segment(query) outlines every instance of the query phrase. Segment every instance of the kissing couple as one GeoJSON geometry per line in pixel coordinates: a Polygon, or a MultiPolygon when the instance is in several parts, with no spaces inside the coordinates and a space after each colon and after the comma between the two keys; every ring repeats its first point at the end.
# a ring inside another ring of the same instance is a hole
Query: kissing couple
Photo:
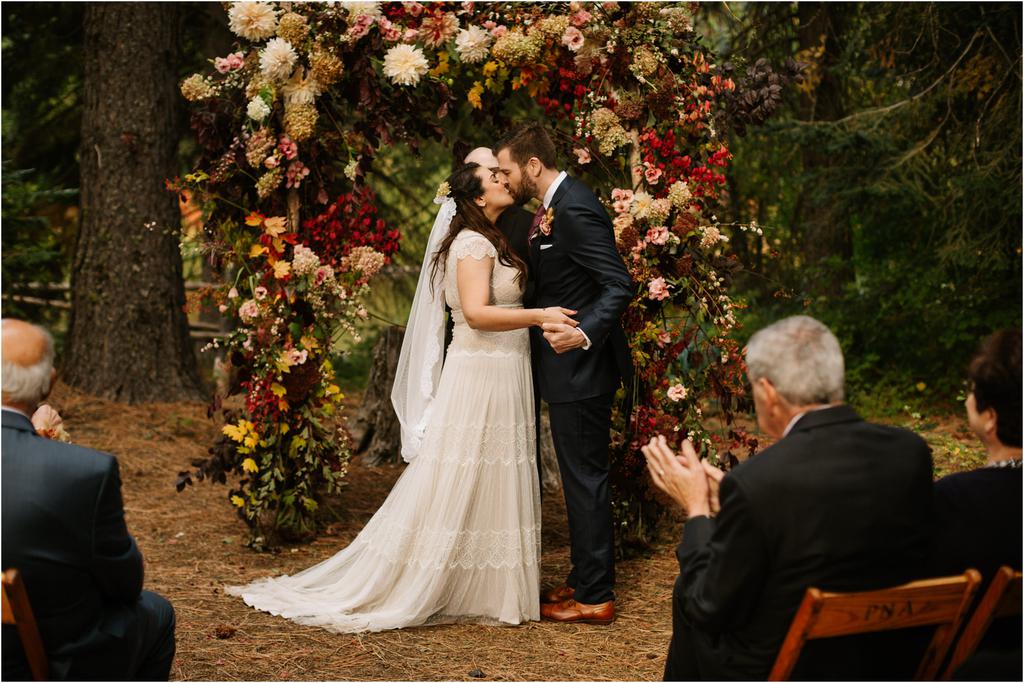
{"type": "Polygon", "coordinates": [[[401,423],[402,455],[409,464],[386,499],[353,542],[332,557],[295,575],[264,579],[227,590],[255,608],[304,624],[347,633],[459,622],[514,624],[540,619],[607,624],[614,620],[614,543],[608,476],[612,400],[622,377],[631,377],[629,354],[620,320],[635,290],[617,249],[611,220],[589,187],[557,169],[555,146],[541,124],[528,123],[509,132],[492,149],[475,149],[442,185],[435,201],[441,205],[428,240],[391,397],[401,423]],[[572,570],[562,584],[540,595],[541,517],[535,384],[549,406],[552,434],[562,479],[570,529],[572,570]],[[450,307],[455,331],[445,354],[445,304],[450,307]],[[532,218],[521,206],[533,198],[542,202],[532,218]]]}

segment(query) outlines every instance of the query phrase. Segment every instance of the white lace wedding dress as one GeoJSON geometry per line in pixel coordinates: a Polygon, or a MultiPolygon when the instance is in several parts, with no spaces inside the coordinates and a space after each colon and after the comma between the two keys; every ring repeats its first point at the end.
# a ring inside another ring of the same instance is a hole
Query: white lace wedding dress
{"type": "Polygon", "coordinates": [[[259,580],[249,585],[226,589],[253,607],[301,623],[339,632],[377,631],[428,624],[467,622],[516,624],[539,619],[540,504],[528,331],[484,332],[469,328],[462,313],[456,281],[457,259],[496,257],[491,280],[492,305],[521,307],[521,290],[515,281],[516,269],[499,264],[494,246],[481,234],[464,229],[453,243],[446,263],[445,296],[456,323],[420,453],[407,467],[385,501],[352,543],[338,554],[295,575],[259,580]]]}

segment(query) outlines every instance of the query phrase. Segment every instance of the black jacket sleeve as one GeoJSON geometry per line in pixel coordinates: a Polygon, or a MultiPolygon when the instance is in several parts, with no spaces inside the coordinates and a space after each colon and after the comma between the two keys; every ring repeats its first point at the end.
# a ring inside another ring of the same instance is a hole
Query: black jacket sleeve
{"type": "Polygon", "coordinates": [[[111,457],[100,487],[96,508],[92,547],[93,552],[91,572],[102,593],[113,601],[131,603],[138,599],[143,585],[143,560],[134,540],[127,530],[121,493],[121,485],[117,460],[111,457]]]}
{"type": "Polygon", "coordinates": [[[767,566],[767,551],[764,537],[757,525],[745,495],[732,477],[726,476],[722,482],[720,491],[721,511],[715,520],[705,516],[692,518],[685,524],[683,539],[677,550],[683,591],[681,597],[685,614],[694,624],[711,631],[727,630],[747,621],[749,609],[757,603],[767,566]]]}
{"type": "Polygon", "coordinates": [[[566,220],[564,226],[555,225],[555,229],[564,229],[573,246],[568,257],[602,288],[600,294],[586,310],[580,310],[576,317],[583,331],[591,341],[593,351],[600,348],[627,308],[633,296],[633,284],[615,244],[613,231],[609,218],[601,206],[595,207],[580,202],[567,207],[570,220],[566,220]]]}

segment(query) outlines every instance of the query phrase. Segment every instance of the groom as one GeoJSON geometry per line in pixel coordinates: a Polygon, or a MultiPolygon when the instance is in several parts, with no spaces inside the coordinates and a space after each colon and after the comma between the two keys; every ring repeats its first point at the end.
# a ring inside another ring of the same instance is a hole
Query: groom
{"type": "Polygon", "coordinates": [[[542,596],[541,616],[556,621],[608,624],[614,620],[614,548],[609,483],[609,448],[612,400],[622,378],[631,378],[630,358],[620,318],[634,294],[632,281],[616,248],[612,224],[603,206],[587,186],[557,169],[555,147],[542,125],[530,122],[509,132],[493,148],[516,202],[522,205],[534,198],[541,201],[528,235],[530,278],[536,282],[534,307],[560,306],[577,310],[578,327],[545,324],[543,332],[531,327],[532,356],[541,397],[549,404],[552,435],[562,477],[570,531],[572,568],[566,582],[542,596]]]}

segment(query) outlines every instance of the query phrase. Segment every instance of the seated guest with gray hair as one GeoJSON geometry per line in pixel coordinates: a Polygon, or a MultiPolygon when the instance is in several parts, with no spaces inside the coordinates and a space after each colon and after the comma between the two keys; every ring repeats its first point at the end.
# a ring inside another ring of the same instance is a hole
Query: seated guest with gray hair
{"type": "MultiPolygon", "coordinates": [[[[46,330],[19,320],[2,319],[2,497],[2,567],[20,570],[49,662],[50,674],[54,679],[131,680],[167,680],[175,649],[173,608],[164,598],[143,589],[143,559],[125,524],[117,459],[110,455],[38,436],[29,417],[46,397],[54,377],[52,340],[46,330]]],[[[29,673],[17,633],[5,625],[2,642],[2,678],[10,680],[28,679],[29,673]]]]}
{"type": "MultiPolygon", "coordinates": [[[[665,680],[766,679],[805,590],[812,586],[831,591],[859,591],[891,586],[921,577],[929,546],[928,526],[931,508],[932,462],[926,442],[907,430],[867,423],[844,403],[844,360],[838,341],[827,327],[810,317],[796,316],[779,321],[756,333],[749,342],[745,356],[760,430],[779,441],[726,474],[699,460],[690,441],[684,441],[678,456],[660,435],[643,448],[654,483],[689,515],[677,553],[680,569],[673,596],[673,632],[665,672],[665,680]]],[[[894,640],[864,636],[811,642],[805,649],[793,678],[843,679],[900,678],[913,674],[913,648],[898,662],[891,658],[894,640]]]]}

